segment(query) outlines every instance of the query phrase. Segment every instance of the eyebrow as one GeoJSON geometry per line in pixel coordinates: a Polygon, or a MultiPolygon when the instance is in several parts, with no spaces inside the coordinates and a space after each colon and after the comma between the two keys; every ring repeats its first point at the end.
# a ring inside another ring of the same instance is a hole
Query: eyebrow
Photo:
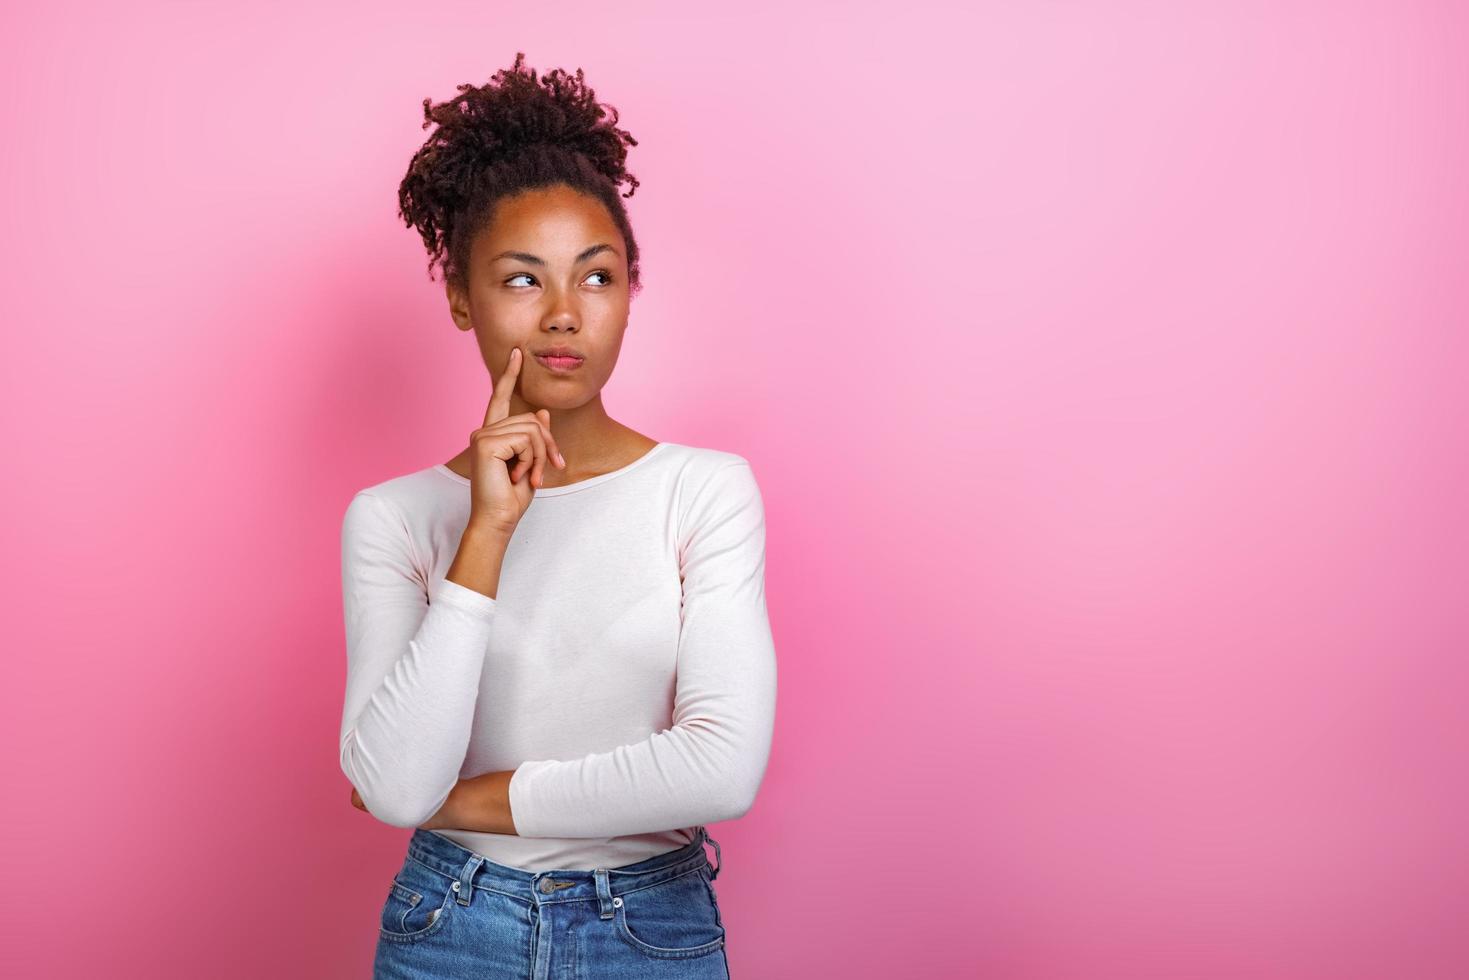
{"type": "MultiPolygon", "coordinates": [[[[511,250],[503,252],[493,257],[490,261],[494,262],[503,259],[511,259],[543,267],[548,264],[541,258],[530,253],[511,250]]],[[[575,257],[573,264],[579,264],[604,251],[610,251],[616,254],[616,249],[606,243],[599,243],[585,249],[575,257]]]]}

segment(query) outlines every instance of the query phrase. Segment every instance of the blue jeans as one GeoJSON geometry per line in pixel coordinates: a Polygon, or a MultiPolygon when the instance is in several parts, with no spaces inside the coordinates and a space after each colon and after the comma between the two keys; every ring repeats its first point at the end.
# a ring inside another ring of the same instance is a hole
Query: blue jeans
{"type": "Polygon", "coordinates": [[[492,862],[431,831],[415,829],[402,867],[390,885],[382,913],[373,976],[395,980],[468,977],[502,980],[729,980],[723,927],[712,882],[720,868],[711,865],[703,846],[707,839],[722,862],[718,843],[701,827],[686,846],[619,868],[533,872],[492,862]]]}

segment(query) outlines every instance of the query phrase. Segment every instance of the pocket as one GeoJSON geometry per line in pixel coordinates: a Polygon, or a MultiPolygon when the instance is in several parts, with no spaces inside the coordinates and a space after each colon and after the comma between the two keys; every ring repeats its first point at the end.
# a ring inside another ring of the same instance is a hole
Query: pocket
{"type": "Polygon", "coordinates": [[[381,912],[380,931],[382,938],[396,942],[415,942],[435,934],[443,925],[450,912],[455,896],[453,889],[454,882],[444,876],[420,866],[409,859],[391,883],[381,912]]]}
{"type": "Polygon", "coordinates": [[[725,932],[706,876],[707,868],[699,868],[674,878],[617,895],[613,899],[615,928],[622,940],[645,955],[656,958],[679,959],[706,955],[722,948],[725,942],[725,932]]]}

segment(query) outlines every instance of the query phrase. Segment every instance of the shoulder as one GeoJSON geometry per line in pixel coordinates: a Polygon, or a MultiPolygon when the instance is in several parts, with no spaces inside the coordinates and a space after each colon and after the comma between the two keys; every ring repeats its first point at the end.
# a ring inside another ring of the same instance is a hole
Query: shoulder
{"type": "Polygon", "coordinates": [[[726,496],[743,488],[756,488],[754,469],[749,459],[735,452],[709,447],[667,443],[663,451],[665,455],[664,464],[674,471],[676,496],[685,509],[690,504],[702,498],[714,495],[726,496]]]}
{"type": "Polygon", "coordinates": [[[676,468],[674,494],[679,540],[684,543],[703,529],[722,525],[737,517],[757,524],[763,522],[763,503],[753,467],[749,458],[735,452],[707,447],[670,445],[671,465],[676,468]]]}
{"type": "Polygon", "coordinates": [[[751,462],[744,456],[734,452],[715,448],[672,443],[664,443],[666,460],[678,470],[681,482],[701,483],[714,477],[721,472],[737,466],[752,471],[751,462]]]}
{"type": "Polygon", "coordinates": [[[415,523],[415,516],[432,511],[435,503],[446,493],[457,489],[452,480],[437,473],[435,466],[393,476],[354,491],[347,502],[343,522],[348,526],[390,528],[407,533],[415,523]]]}
{"type": "Polygon", "coordinates": [[[346,503],[341,524],[341,541],[344,567],[356,575],[371,575],[370,569],[391,568],[398,574],[423,584],[427,581],[427,568],[422,556],[429,553],[433,519],[445,506],[445,495],[458,489],[453,482],[429,467],[394,476],[355,491],[346,503]]]}

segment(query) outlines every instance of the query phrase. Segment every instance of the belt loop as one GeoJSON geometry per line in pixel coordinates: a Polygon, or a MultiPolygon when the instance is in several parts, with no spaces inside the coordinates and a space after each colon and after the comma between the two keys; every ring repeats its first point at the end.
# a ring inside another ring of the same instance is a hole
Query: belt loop
{"type": "Polygon", "coordinates": [[[607,869],[594,869],[594,876],[599,904],[600,919],[609,919],[614,917],[613,900],[610,890],[609,875],[607,869]]]}
{"type": "Polygon", "coordinates": [[[458,879],[455,883],[454,889],[457,893],[457,902],[461,905],[466,906],[470,905],[473,891],[473,879],[485,859],[479,855],[475,855],[465,865],[458,879]]]}
{"type": "Polygon", "coordinates": [[[701,826],[700,828],[703,839],[714,846],[716,853],[715,865],[710,875],[710,880],[716,878],[722,865],[722,855],[719,843],[708,834],[707,829],[701,826]]]}

